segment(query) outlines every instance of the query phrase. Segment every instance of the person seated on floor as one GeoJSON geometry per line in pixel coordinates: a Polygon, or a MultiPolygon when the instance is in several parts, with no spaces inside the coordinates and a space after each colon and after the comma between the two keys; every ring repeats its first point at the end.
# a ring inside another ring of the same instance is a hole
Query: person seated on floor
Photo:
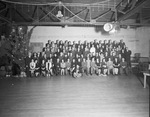
{"type": "Polygon", "coordinates": [[[46,72],[47,77],[49,77],[53,75],[52,70],[52,65],[53,67],[52,63],[52,59],[48,59],[46,63],[46,70],[47,74],[46,72]]]}
{"type": "Polygon", "coordinates": [[[118,75],[120,66],[120,64],[118,59],[117,56],[113,62],[113,68],[114,66],[113,73],[114,75],[118,75]]]}
{"type": "Polygon", "coordinates": [[[113,62],[110,57],[109,59],[108,57],[107,66],[108,72],[107,70],[108,75],[109,75],[111,71],[113,75],[113,68],[114,70],[113,63],[113,62]]]}
{"type": "Polygon", "coordinates": [[[78,65],[77,64],[73,73],[73,77],[76,78],[78,78],[82,76],[82,68],[78,65]]]}
{"type": "Polygon", "coordinates": [[[70,75],[71,63],[69,57],[66,62],[66,74],[69,74],[70,75]]]}
{"type": "Polygon", "coordinates": [[[36,65],[33,58],[32,60],[31,58],[30,67],[30,72],[32,78],[34,75],[36,65]]]}
{"type": "Polygon", "coordinates": [[[106,74],[108,69],[107,68],[107,64],[105,58],[103,58],[102,63],[101,62],[103,76],[108,76],[106,74]]]}
{"type": "Polygon", "coordinates": [[[122,75],[124,72],[127,76],[128,75],[128,71],[127,62],[126,63],[125,58],[122,58],[122,61],[120,63],[120,74],[122,75]]]}
{"type": "Polygon", "coordinates": [[[63,58],[60,64],[61,71],[61,75],[65,75],[66,63],[65,64],[64,60],[63,58]]]}
{"type": "Polygon", "coordinates": [[[91,68],[91,75],[93,75],[95,73],[96,69],[95,58],[93,57],[90,64],[91,68]]]}
{"type": "Polygon", "coordinates": [[[43,58],[41,65],[41,75],[45,77],[46,75],[46,67],[45,60],[43,58]]]}
{"type": "Polygon", "coordinates": [[[36,58],[35,63],[35,72],[34,72],[36,77],[40,75],[40,68],[38,60],[36,58]]]}
{"type": "Polygon", "coordinates": [[[99,59],[97,57],[96,62],[96,73],[99,77],[101,74],[101,64],[99,59]]]}

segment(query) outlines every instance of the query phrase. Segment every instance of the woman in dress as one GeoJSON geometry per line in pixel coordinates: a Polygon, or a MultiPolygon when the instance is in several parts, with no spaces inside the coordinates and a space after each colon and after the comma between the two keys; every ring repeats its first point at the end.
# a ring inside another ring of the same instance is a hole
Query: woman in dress
{"type": "Polygon", "coordinates": [[[35,73],[34,75],[36,65],[33,58],[32,60],[31,58],[30,67],[30,71],[31,77],[34,77],[35,73]]]}

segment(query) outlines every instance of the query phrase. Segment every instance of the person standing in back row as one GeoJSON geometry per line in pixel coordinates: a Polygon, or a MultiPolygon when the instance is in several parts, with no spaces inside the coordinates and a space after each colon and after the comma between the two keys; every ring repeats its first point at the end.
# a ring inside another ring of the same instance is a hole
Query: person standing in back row
{"type": "Polygon", "coordinates": [[[130,67],[131,67],[131,50],[128,49],[128,47],[126,47],[125,56],[125,61],[127,62],[127,66],[130,67]]]}

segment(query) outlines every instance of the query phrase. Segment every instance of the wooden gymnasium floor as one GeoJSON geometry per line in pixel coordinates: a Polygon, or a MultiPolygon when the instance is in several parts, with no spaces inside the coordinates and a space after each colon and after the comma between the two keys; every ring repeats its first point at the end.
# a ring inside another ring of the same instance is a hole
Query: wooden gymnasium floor
{"type": "Polygon", "coordinates": [[[136,76],[132,75],[126,76],[120,76],[98,77],[94,75],[92,76],[85,76],[81,78],[75,79],[69,76],[59,76],[51,78],[45,78],[41,77],[37,78],[30,78],[0,79],[0,117],[149,117],[149,86],[145,90],[136,76]]]}

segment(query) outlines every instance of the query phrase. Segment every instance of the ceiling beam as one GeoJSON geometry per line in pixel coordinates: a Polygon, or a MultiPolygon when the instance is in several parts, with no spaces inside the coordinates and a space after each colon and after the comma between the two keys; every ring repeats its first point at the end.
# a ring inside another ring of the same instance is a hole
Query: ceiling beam
{"type": "Polygon", "coordinates": [[[66,6],[62,4],[63,7],[75,17],[84,22],[88,22],[87,21],[83,19],[74,13],[66,6]]]}
{"type": "Polygon", "coordinates": [[[114,16],[115,18],[115,12],[113,12],[110,18],[111,21],[115,19],[114,16]]]}
{"type": "Polygon", "coordinates": [[[114,8],[116,9],[111,9],[111,11],[116,12],[116,11],[122,14],[123,14],[127,13],[119,9],[114,8]]]}
{"type": "Polygon", "coordinates": [[[68,18],[67,20],[69,20],[82,13],[83,13],[83,11],[87,10],[87,7],[83,9],[74,15],[68,18]]]}
{"type": "Polygon", "coordinates": [[[56,8],[54,7],[51,11],[50,10],[48,14],[42,7],[40,7],[41,10],[45,15],[41,18],[38,20],[40,21],[44,19],[48,16],[52,21],[54,21],[50,15],[49,14],[53,12],[52,11],[56,8]]]}
{"type": "Polygon", "coordinates": [[[34,9],[32,16],[33,19],[35,14],[35,13],[37,9],[37,6],[35,6],[34,9]]]}
{"type": "Polygon", "coordinates": [[[8,9],[8,7],[5,8],[1,10],[0,11],[1,14],[2,12],[8,9]]]}
{"type": "MultiPolygon", "coordinates": [[[[72,2],[66,3],[64,2],[63,4],[68,7],[89,7],[89,6],[93,7],[97,7],[104,6],[106,8],[108,8],[108,6],[111,8],[116,6],[113,4],[109,4],[109,0],[108,0],[105,2],[101,1],[103,2],[89,3],[70,3],[72,2]]],[[[59,2],[56,1],[64,1],[62,0],[54,0],[57,2],[48,2],[48,1],[43,3],[39,2],[25,2],[26,1],[24,0],[24,2],[18,2],[20,1],[18,0],[16,2],[12,0],[7,0],[9,1],[5,0],[0,0],[0,2],[5,3],[16,4],[21,5],[21,4],[33,6],[35,5],[36,6],[48,6],[46,5],[54,6],[59,5],[59,2]]]]}
{"type": "Polygon", "coordinates": [[[94,18],[91,19],[95,20],[99,20],[97,19],[101,18],[111,12],[111,9],[110,9],[105,12],[94,18]]]}
{"type": "Polygon", "coordinates": [[[26,18],[28,18],[32,20],[33,21],[35,21],[35,19],[30,16],[26,13],[25,14],[25,10],[24,12],[22,11],[21,13],[21,9],[19,12],[17,8],[13,7],[13,8],[18,14],[19,15],[25,20],[28,21],[26,18]],[[28,17],[25,17],[26,16],[28,17]]]}
{"type": "Polygon", "coordinates": [[[21,13],[15,8],[16,13],[25,21],[28,22],[28,20],[21,14],[23,13],[21,13]]]}
{"type": "Polygon", "coordinates": [[[126,20],[127,19],[131,16],[140,11],[140,9],[150,0],[144,0],[132,9],[130,10],[125,14],[118,18],[118,21],[126,20]]]}
{"type": "Polygon", "coordinates": [[[84,19],[85,21],[87,18],[89,13],[89,9],[88,8],[86,15],[84,19]]]}
{"type": "Polygon", "coordinates": [[[49,15],[53,16],[54,18],[60,21],[62,20],[60,19],[53,14],[53,13],[51,12],[55,10],[57,6],[55,6],[52,10],[48,11],[48,10],[42,7],[41,6],[41,10],[43,10],[48,13],[43,17],[44,18],[39,19],[39,21],[48,16],[49,15]]]}
{"type": "Polygon", "coordinates": [[[79,26],[82,25],[103,25],[106,23],[104,22],[100,22],[96,24],[91,24],[90,22],[86,23],[88,22],[32,22],[34,23],[30,22],[32,23],[26,22],[21,22],[19,23],[19,22],[15,24],[17,25],[26,25],[33,26],[38,25],[42,26],[40,25],[47,26],[58,26],[71,25],[79,26]]]}
{"type": "MultiPolygon", "coordinates": [[[[64,25],[73,26],[102,26],[107,22],[98,22],[94,23],[88,22],[89,23],[85,22],[17,22],[19,23],[15,23],[15,25],[19,25],[34,26],[66,26],[64,25]]],[[[121,25],[136,26],[150,26],[150,24],[148,23],[126,23],[122,22],[118,24],[120,24],[121,27],[121,25]]]]}
{"type": "Polygon", "coordinates": [[[7,18],[0,15],[0,20],[2,20],[6,22],[11,24],[12,22],[7,18]]]}

